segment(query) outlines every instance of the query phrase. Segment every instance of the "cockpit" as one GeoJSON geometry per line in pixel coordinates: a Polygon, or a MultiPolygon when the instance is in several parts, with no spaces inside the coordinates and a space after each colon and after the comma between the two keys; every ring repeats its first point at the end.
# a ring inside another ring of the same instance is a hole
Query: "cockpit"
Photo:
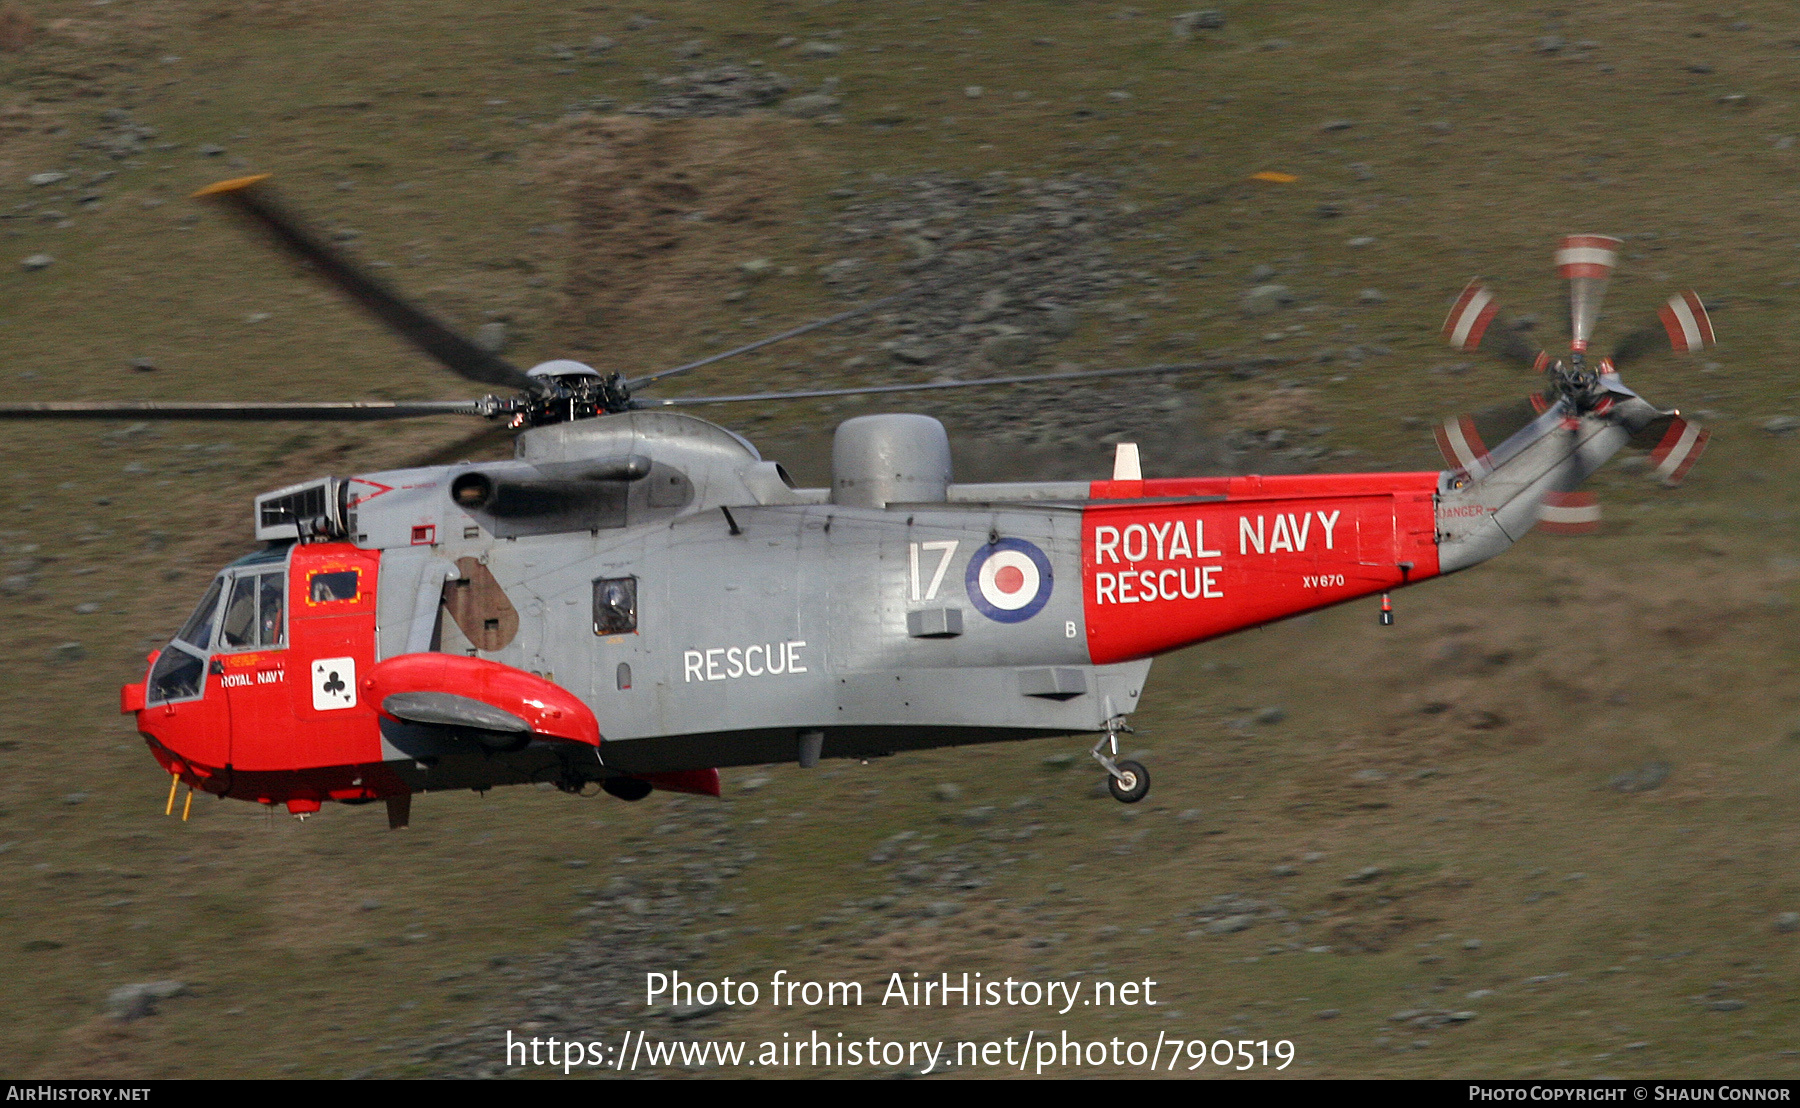
{"type": "MultiPolygon", "coordinates": [[[[285,646],[288,545],[273,546],[234,562],[213,579],[199,605],[159,657],[150,674],[145,697],[147,705],[197,698],[204,692],[207,661],[213,654],[275,649],[285,646]]],[[[350,576],[349,588],[354,596],[355,573],[326,576],[350,576]]],[[[335,582],[326,592],[340,586],[335,582]]]]}

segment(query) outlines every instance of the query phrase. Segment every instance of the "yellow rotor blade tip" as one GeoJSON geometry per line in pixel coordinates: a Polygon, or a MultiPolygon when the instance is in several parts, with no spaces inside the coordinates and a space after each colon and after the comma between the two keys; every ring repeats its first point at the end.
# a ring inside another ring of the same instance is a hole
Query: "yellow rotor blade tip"
{"type": "Polygon", "coordinates": [[[192,198],[200,198],[214,195],[242,190],[269,178],[271,174],[259,174],[221,181],[205,187],[192,194],[192,198]]]}

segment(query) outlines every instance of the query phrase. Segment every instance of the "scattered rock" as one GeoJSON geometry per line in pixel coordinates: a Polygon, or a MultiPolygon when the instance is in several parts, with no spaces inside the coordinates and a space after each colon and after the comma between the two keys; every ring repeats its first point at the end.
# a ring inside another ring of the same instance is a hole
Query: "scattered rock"
{"type": "Polygon", "coordinates": [[[51,255],[39,253],[24,258],[20,263],[23,269],[30,271],[42,270],[53,264],[55,260],[51,255]]]}
{"type": "Polygon", "coordinates": [[[994,806],[979,806],[968,809],[961,813],[960,820],[964,826],[980,826],[991,822],[996,810],[994,806]]]}
{"type": "Polygon", "coordinates": [[[729,64],[710,69],[698,69],[658,79],[654,85],[663,92],[649,103],[632,105],[621,109],[624,113],[664,119],[737,115],[749,110],[773,105],[792,89],[793,81],[776,72],[729,64]]]}
{"type": "Polygon", "coordinates": [[[1380,289],[1373,288],[1364,288],[1358,294],[1358,301],[1365,304],[1376,304],[1385,303],[1387,299],[1380,289]]]}
{"type": "Polygon", "coordinates": [[[709,1004],[684,1005],[671,1007],[667,1014],[670,1022],[685,1022],[697,1019],[726,1009],[729,1006],[721,1001],[709,1004]]]}
{"type": "Polygon", "coordinates": [[[929,903],[925,910],[927,915],[932,918],[947,918],[959,914],[962,910],[962,906],[954,901],[940,900],[929,903]]]}
{"type": "Polygon", "coordinates": [[[1062,753],[1046,757],[1040,762],[1044,767],[1056,770],[1067,769],[1077,761],[1077,755],[1070,753],[1062,753]]]}
{"type": "Polygon", "coordinates": [[[754,775],[740,782],[737,789],[742,792],[753,792],[760,789],[770,783],[771,778],[764,775],[754,775]]]}
{"type": "Polygon", "coordinates": [[[982,341],[980,348],[983,356],[997,368],[1016,368],[1029,364],[1037,354],[1038,344],[1030,335],[1021,333],[996,335],[982,341]]]}
{"type": "Polygon", "coordinates": [[[589,40],[586,49],[590,55],[597,55],[609,51],[615,47],[615,40],[605,35],[597,35],[589,40]]]}
{"type": "Polygon", "coordinates": [[[1176,15],[1171,18],[1172,32],[1175,38],[1182,40],[1191,39],[1196,31],[1222,29],[1226,23],[1225,13],[1217,10],[1198,10],[1176,15]]]}
{"type": "Polygon", "coordinates": [[[214,144],[209,143],[200,145],[196,149],[196,153],[205,157],[216,157],[224,155],[227,151],[224,147],[214,144]]]}
{"type": "Polygon", "coordinates": [[[1634,793],[1651,791],[1663,785],[1669,778],[1672,768],[1669,763],[1662,761],[1651,761],[1637,768],[1621,772],[1609,780],[1608,787],[1623,793],[1634,793]]]}
{"type": "Polygon", "coordinates": [[[782,113],[791,117],[805,119],[816,118],[835,111],[842,103],[838,97],[822,93],[812,93],[793,97],[781,102],[780,109],[782,113]]]}
{"type": "Polygon", "coordinates": [[[1782,912],[1776,917],[1774,925],[1777,931],[1783,933],[1793,933],[1800,930],[1800,912],[1790,912],[1782,912]]]}
{"type": "Polygon", "coordinates": [[[1338,119],[1325,122],[1318,128],[1325,132],[1339,132],[1350,129],[1357,125],[1357,121],[1345,119],[1338,119]]]}
{"type": "Polygon", "coordinates": [[[50,655],[51,661],[65,663],[79,661],[86,658],[86,650],[80,642],[71,641],[60,644],[53,648],[50,655]]]}
{"type": "Polygon", "coordinates": [[[1206,933],[1212,935],[1219,935],[1239,932],[1247,929],[1254,925],[1256,917],[1246,914],[1240,914],[1220,918],[1212,921],[1205,926],[1206,933]]]}
{"type": "Polygon", "coordinates": [[[122,985],[112,990],[106,1000],[106,1011],[108,1016],[118,1021],[131,1021],[155,1014],[158,1001],[182,995],[187,989],[183,982],[170,980],[122,985]]]}
{"type": "Polygon", "coordinates": [[[1284,707],[1278,706],[1268,706],[1257,711],[1253,717],[1256,723],[1264,725],[1274,725],[1283,722],[1287,717],[1287,713],[1284,707]]]}
{"type": "Polygon", "coordinates": [[[1363,868],[1345,877],[1345,883],[1368,883],[1383,875],[1385,871],[1381,866],[1372,865],[1363,868]]]}
{"type": "Polygon", "coordinates": [[[476,331],[475,340],[476,344],[490,353],[497,354],[502,353],[506,348],[509,338],[508,328],[504,322],[495,320],[482,324],[476,331]]]}
{"type": "Polygon", "coordinates": [[[958,785],[946,782],[935,785],[931,791],[932,798],[940,802],[953,802],[961,798],[963,794],[962,788],[958,785]]]}
{"type": "Polygon", "coordinates": [[[1295,296],[1288,286],[1280,284],[1265,284],[1253,288],[1244,294],[1240,302],[1240,308],[1245,315],[1254,316],[1269,315],[1295,302],[1295,296]]]}
{"type": "Polygon", "coordinates": [[[27,179],[29,184],[38,187],[44,187],[58,183],[67,179],[69,174],[58,171],[48,171],[31,175],[27,179]]]}
{"type": "Polygon", "coordinates": [[[1283,878],[1296,876],[1299,872],[1296,866],[1288,864],[1278,864],[1271,868],[1271,876],[1279,878],[1283,878]]]}
{"type": "Polygon", "coordinates": [[[818,41],[807,41],[799,46],[797,52],[801,57],[818,58],[834,58],[840,55],[844,48],[841,44],[818,41]]]}
{"type": "Polygon", "coordinates": [[[1554,35],[1546,35],[1538,38],[1535,42],[1533,47],[1534,51],[1540,54],[1556,54],[1563,50],[1566,44],[1562,37],[1554,35]]]}
{"type": "Polygon", "coordinates": [[[1727,998],[1710,1001],[1707,1006],[1713,1011],[1726,1012],[1732,1012],[1741,1010],[1747,1007],[1747,1002],[1741,999],[1727,998]]]}
{"type": "Polygon", "coordinates": [[[130,368],[134,371],[139,372],[153,372],[158,368],[150,358],[146,357],[139,357],[133,359],[130,364],[130,368]]]}
{"type": "Polygon", "coordinates": [[[1800,429],[1800,418],[1789,416],[1780,416],[1765,421],[1762,425],[1762,429],[1766,432],[1777,435],[1791,434],[1800,429]]]}
{"type": "Polygon", "coordinates": [[[1465,940],[1462,944],[1462,948],[1467,951],[1477,951],[1481,949],[1483,945],[1481,940],[1472,938],[1465,940]]]}

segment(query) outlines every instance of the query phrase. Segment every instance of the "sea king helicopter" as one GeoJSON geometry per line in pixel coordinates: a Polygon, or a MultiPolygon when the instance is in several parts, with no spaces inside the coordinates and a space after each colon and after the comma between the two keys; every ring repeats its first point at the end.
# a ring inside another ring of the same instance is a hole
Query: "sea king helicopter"
{"type": "Polygon", "coordinates": [[[501,421],[516,431],[515,458],[319,478],[256,497],[253,530],[267,546],[222,568],[185,624],[121,696],[151,752],[178,785],[309,815],[326,803],[386,802],[391,827],[406,826],[413,793],[537,782],[636,801],[657,789],[719,795],[719,767],[881,756],[905,750],[1086,734],[1114,797],[1131,804],[1149,792],[1149,773],[1118,750],[1156,654],[1377,593],[1390,623],[1389,592],[1493,558],[1537,525],[1581,530],[1598,517],[1577,485],[1628,443],[1645,448],[1664,479],[1678,482],[1705,447],[1705,430],[1628,389],[1618,369],[1662,343],[1689,353],[1713,341],[1700,298],[1680,292],[1609,357],[1591,359],[1589,343],[1620,240],[1602,236],[1565,237],[1555,259],[1571,288],[1572,347],[1561,359],[1533,349],[1478,279],[1456,301],[1443,330],[1453,347],[1494,352],[1544,374],[1531,401],[1448,421],[1438,434],[1449,468],[1430,472],[1144,478],[1134,444],[1121,444],[1104,480],[958,484],[943,425],[920,414],[851,417],[835,430],[830,488],[801,488],[741,436],[678,409],[704,403],[836,396],[1203,368],[1209,363],[733,396],[645,398],[643,390],[700,365],[846,318],[859,308],[706,359],[632,378],[560,359],[524,371],[402,298],[296,218],[261,176],[222,182],[197,194],[235,211],[453,373],[507,392],[456,402],[235,403],[65,402],[0,405],[4,418],[358,421],[457,413],[501,421]]]}

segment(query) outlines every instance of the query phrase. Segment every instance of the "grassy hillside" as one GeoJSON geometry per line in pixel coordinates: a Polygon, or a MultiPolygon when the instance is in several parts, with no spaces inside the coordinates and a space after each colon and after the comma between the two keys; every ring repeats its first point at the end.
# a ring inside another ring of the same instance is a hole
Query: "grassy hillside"
{"type": "MultiPolygon", "coordinates": [[[[695,374],[689,392],[973,374],[1009,363],[1095,367],[1215,354],[1294,357],[1260,376],[919,401],[956,435],[964,476],[1102,471],[1110,439],[1142,440],[1148,469],[1436,467],[1428,421],[1529,388],[1505,368],[1441,350],[1435,332],[1448,298],[1479,271],[1554,345],[1563,315],[1549,253],[1558,234],[1595,230],[1628,238],[1603,325],[1612,334],[1689,282],[1715,305],[1719,350],[1634,371],[1635,388],[1708,421],[1713,448],[1680,491],[1616,466],[1595,480],[1610,521],[1591,541],[1531,537],[1496,564],[1401,595],[1391,630],[1365,604],[1203,646],[1158,662],[1136,723],[1157,790],[1133,810],[1102,799],[1076,740],[943,752],[868,764],[730,772],[724,802],[579,800],[540,790],[422,798],[402,836],[369,809],[334,809],[305,824],[210,800],[185,824],[161,817],[165,785],[115,702],[222,563],[248,547],[250,496],[304,476],[380,469],[446,449],[479,427],[8,426],[0,510],[0,865],[1,1069],[30,1076],[397,1075],[498,1069],[485,1028],[646,1026],[653,1034],[1072,1035],[1293,1040],[1300,1074],[1793,1075],[1796,959],[1796,847],[1795,438],[1763,428],[1794,409],[1799,48],[1786,4],[1590,2],[1548,14],[1499,3],[1222,3],[1223,27],[1176,33],[1174,8],[1059,2],[528,4],[34,0],[0,25],[0,398],[335,399],[473,395],[186,194],[211,180],[259,171],[395,282],[466,327],[505,323],[511,358],[573,355],[610,369],[667,366],[946,270],[944,236],[977,228],[1002,268],[951,286],[970,302],[994,288],[1036,345],[992,345],[946,297],[695,374]],[[740,1012],[677,1025],[611,1005],[603,941],[625,966],[876,982],[897,971],[1157,979],[1156,1011],[740,1012]],[[756,113],[672,119],[671,99],[723,65],[783,77],[788,88],[756,113]],[[150,1018],[119,1024],[102,1013],[115,985],[167,978],[188,986],[150,1018]],[[1246,291],[1284,283],[1294,303],[1266,316],[1241,311],[1246,291]],[[1018,287],[1040,280],[1070,312],[1053,326],[1018,287]]],[[[834,422],[874,404],[716,410],[815,481],[834,422]]]]}

